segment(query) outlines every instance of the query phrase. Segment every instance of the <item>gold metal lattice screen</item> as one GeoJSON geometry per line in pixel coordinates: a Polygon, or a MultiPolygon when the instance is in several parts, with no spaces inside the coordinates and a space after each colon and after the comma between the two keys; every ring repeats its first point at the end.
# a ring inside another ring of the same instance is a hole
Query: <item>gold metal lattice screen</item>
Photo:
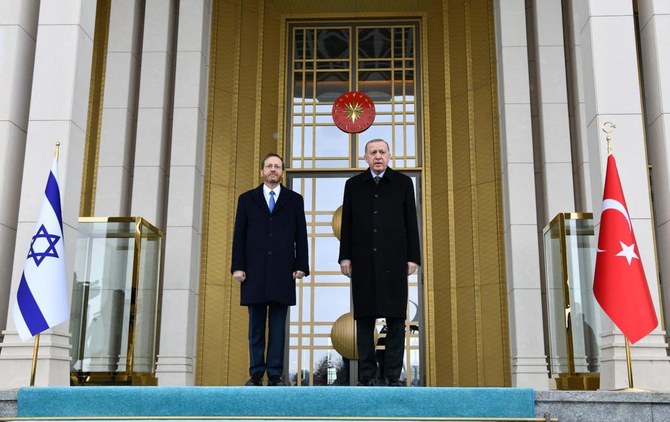
{"type": "MultiPolygon", "coordinates": [[[[339,242],[333,231],[333,217],[342,200],[344,185],[348,177],[367,167],[364,158],[365,143],[371,139],[382,138],[389,143],[392,155],[390,166],[406,173],[415,181],[416,198],[420,198],[421,170],[419,111],[419,97],[416,91],[418,70],[418,22],[403,23],[325,25],[289,23],[289,43],[286,149],[289,186],[304,196],[309,240],[311,275],[297,283],[297,305],[291,309],[289,336],[289,382],[296,385],[350,385],[350,361],[335,350],[331,337],[331,330],[336,320],[351,310],[350,280],[341,274],[338,262],[339,242]],[[347,134],[336,127],[331,116],[332,105],[340,94],[352,90],[363,92],[374,101],[377,115],[372,127],[360,134],[347,134]]],[[[419,289],[419,275],[412,275],[409,280],[409,296],[404,377],[408,384],[421,384],[420,341],[421,295],[419,289]]],[[[383,320],[378,320],[378,331],[383,333],[383,320]]]]}
{"type": "Polygon", "coordinates": [[[385,26],[350,25],[343,27],[315,27],[293,26],[289,32],[291,36],[289,110],[288,116],[290,168],[295,169],[340,169],[365,168],[366,164],[363,158],[365,142],[375,138],[385,139],[391,147],[393,168],[420,168],[418,115],[416,86],[417,68],[417,24],[409,25],[385,26]],[[367,131],[357,135],[351,135],[339,130],[332,121],[331,112],[334,100],[341,94],[351,90],[364,92],[374,101],[376,112],[375,122],[367,131]]]}

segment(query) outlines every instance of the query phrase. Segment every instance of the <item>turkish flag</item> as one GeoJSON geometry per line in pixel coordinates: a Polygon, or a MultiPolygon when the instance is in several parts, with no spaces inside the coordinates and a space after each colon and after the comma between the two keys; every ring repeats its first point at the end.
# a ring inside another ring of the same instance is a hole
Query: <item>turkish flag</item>
{"type": "Polygon", "coordinates": [[[594,292],[596,299],[602,308],[631,343],[633,344],[648,334],[658,325],[656,314],[648,286],[620,181],[614,156],[610,154],[608,158],[597,252],[594,281],[594,292]]]}

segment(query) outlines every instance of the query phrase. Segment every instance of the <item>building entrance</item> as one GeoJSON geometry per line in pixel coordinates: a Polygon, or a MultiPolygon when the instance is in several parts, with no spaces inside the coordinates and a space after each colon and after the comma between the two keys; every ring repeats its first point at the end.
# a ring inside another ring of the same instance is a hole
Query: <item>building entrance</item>
{"type": "MultiPolygon", "coordinates": [[[[392,148],[391,167],[414,179],[421,228],[423,265],[420,274],[410,280],[404,378],[408,384],[439,386],[499,386],[511,384],[508,297],[505,262],[505,233],[500,158],[497,67],[493,4],[455,0],[423,2],[299,2],[282,0],[270,2],[213,2],[208,114],[206,118],[207,143],[205,148],[202,234],[197,329],[196,385],[239,385],[248,379],[247,311],[239,305],[239,285],[230,276],[230,247],[237,196],[259,184],[259,161],[267,152],[278,152],[286,159],[285,185],[303,194],[306,203],[312,275],[297,286],[298,304],[291,309],[286,365],[287,381],[297,386],[347,384],[356,374],[346,369],[356,366],[340,353],[331,335],[332,326],[351,312],[350,282],[340,274],[337,258],[339,245],[332,222],[341,203],[345,179],[365,169],[364,144],[372,138],[385,138],[392,148]],[[346,91],[362,91],[374,101],[377,115],[373,125],[362,133],[350,135],[338,129],[331,116],[333,101],[346,91]]],[[[349,331],[344,346],[353,346],[353,323],[349,331]]]]}
{"type": "MultiPolygon", "coordinates": [[[[297,305],[290,310],[288,369],[290,383],[294,385],[348,385],[352,383],[352,362],[339,344],[353,347],[355,341],[351,316],[351,297],[350,280],[340,273],[338,258],[339,242],[335,234],[346,179],[368,167],[364,159],[364,147],[368,140],[380,138],[388,142],[392,155],[390,166],[407,174],[414,180],[417,198],[421,198],[421,116],[419,39],[419,21],[380,22],[375,21],[351,23],[319,22],[287,22],[287,82],[285,136],[288,187],[304,195],[309,239],[311,276],[297,282],[297,305]],[[364,92],[374,101],[376,118],[370,129],[358,134],[350,134],[340,130],[333,121],[331,114],[333,103],[340,95],[349,91],[364,92]],[[330,334],[337,319],[344,325],[347,320],[352,329],[330,334]]],[[[421,274],[409,278],[409,297],[403,379],[409,385],[421,385],[421,274]]],[[[381,363],[383,354],[384,320],[378,320],[378,353],[381,363]]],[[[420,216],[421,203],[417,201],[420,216]]]]}

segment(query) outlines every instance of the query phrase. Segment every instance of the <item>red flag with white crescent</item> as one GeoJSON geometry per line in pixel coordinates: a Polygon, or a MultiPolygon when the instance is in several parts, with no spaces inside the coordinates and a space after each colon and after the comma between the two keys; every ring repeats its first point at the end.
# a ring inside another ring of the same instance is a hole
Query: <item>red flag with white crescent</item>
{"type": "Polygon", "coordinates": [[[596,299],[602,308],[631,343],[637,342],[656,328],[658,322],[643,267],[620,181],[614,156],[610,154],[608,158],[597,252],[594,281],[594,292],[596,299]]]}

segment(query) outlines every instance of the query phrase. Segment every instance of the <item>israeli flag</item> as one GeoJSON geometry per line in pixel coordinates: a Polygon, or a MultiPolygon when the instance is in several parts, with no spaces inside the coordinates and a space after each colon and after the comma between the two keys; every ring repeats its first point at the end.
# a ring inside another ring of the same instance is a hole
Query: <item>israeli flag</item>
{"type": "Polygon", "coordinates": [[[24,341],[42,332],[63,322],[69,318],[69,304],[65,271],[62,213],[61,208],[60,191],[58,181],[58,160],[54,158],[39,216],[37,220],[23,272],[17,291],[17,295],[13,310],[14,323],[20,337],[24,341]]]}

